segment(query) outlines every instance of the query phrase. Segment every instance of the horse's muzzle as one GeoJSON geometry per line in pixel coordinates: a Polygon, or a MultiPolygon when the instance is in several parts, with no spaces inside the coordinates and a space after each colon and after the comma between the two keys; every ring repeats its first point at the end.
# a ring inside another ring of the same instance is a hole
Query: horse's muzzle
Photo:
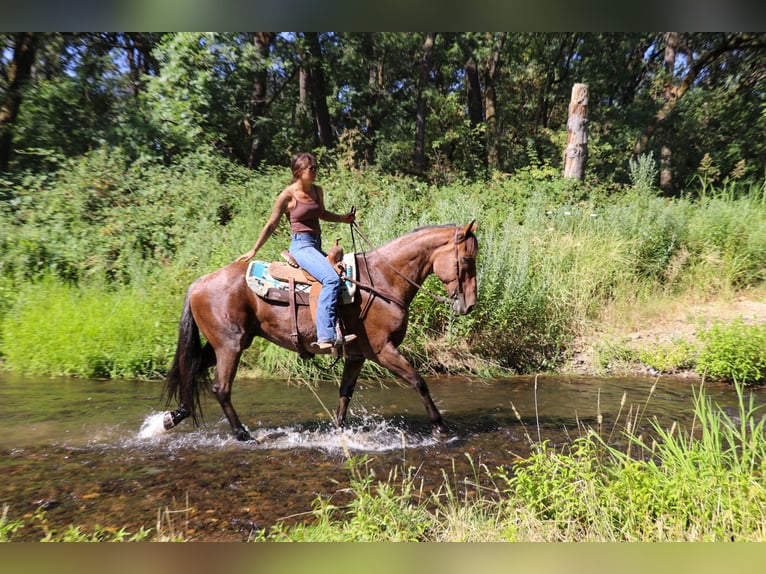
{"type": "Polygon", "coordinates": [[[464,293],[460,293],[453,299],[452,304],[452,310],[456,313],[460,315],[464,315],[470,313],[475,308],[476,304],[475,297],[469,302],[466,297],[464,293]]]}

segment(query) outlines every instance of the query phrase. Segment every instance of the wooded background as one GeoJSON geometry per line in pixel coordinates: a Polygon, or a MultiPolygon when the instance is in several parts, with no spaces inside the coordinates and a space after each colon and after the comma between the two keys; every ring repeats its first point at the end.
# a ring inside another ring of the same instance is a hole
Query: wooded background
{"type": "MultiPolygon", "coordinates": [[[[567,140],[567,113],[574,84],[588,85],[588,146],[586,178],[602,184],[628,181],[628,160],[650,153],[660,164],[659,185],[667,194],[680,194],[703,166],[710,181],[744,177],[763,178],[766,150],[766,33],[315,33],[247,33],[0,33],[0,173],[14,174],[54,169],[58,162],[104,145],[121,147],[131,158],[169,161],[204,146],[254,169],[267,165],[285,165],[294,151],[311,149],[347,168],[375,168],[384,173],[415,174],[437,184],[538,168],[561,172],[567,140]]],[[[0,186],[0,198],[7,198],[9,187],[0,186]]]]}

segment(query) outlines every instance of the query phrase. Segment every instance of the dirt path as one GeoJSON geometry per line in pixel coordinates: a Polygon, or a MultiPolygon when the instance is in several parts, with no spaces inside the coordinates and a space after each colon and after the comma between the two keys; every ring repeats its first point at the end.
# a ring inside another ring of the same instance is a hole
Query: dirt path
{"type": "MultiPolygon", "coordinates": [[[[762,293],[740,294],[732,300],[720,300],[690,303],[672,302],[659,306],[655,311],[622,320],[615,318],[609,319],[595,332],[576,341],[573,357],[561,371],[570,373],[594,375],[607,373],[620,374],[656,374],[651,368],[634,361],[613,361],[604,365],[604,349],[623,349],[628,355],[659,348],[673,342],[684,341],[693,344],[697,344],[697,333],[717,322],[728,323],[740,319],[747,324],[757,324],[766,323],[766,296],[762,293]]],[[[694,371],[676,373],[692,377],[699,376],[694,371]]]]}

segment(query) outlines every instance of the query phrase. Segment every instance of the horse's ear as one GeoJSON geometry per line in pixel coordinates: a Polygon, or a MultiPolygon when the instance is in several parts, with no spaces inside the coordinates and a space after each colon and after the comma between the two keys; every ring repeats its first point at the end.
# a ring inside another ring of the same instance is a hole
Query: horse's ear
{"type": "Polygon", "coordinates": [[[474,220],[466,226],[463,230],[463,236],[465,237],[469,235],[470,234],[475,233],[477,226],[476,220],[474,220]]]}

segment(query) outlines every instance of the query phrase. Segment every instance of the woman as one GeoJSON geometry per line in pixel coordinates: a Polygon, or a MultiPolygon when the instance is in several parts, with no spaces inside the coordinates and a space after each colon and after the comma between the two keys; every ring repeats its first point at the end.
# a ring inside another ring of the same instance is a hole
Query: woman
{"type": "Polygon", "coordinates": [[[320,220],[342,223],[353,223],[355,218],[353,210],[343,216],[324,209],[323,188],[315,184],[318,163],[312,154],[303,152],[295,155],[292,160],[291,166],[293,178],[291,184],[280,193],[275,202],[271,215],[261,232],[253,248],[239,257],[236,261],[250,261],[276,228],[280,218],[286,214],[291,227],[292,237],[289,251],[300,266],[306,270],[322,284],[316,312],[317,341],[311,345],[318,350],[326,350],[338,344],[348,343],[355,339],[357,335],[347,335],[340,340],[336,335],[336,305],[341,284],[340,278],[337,272],[327,260],[326,255],[322,250],[320,220]]]}

